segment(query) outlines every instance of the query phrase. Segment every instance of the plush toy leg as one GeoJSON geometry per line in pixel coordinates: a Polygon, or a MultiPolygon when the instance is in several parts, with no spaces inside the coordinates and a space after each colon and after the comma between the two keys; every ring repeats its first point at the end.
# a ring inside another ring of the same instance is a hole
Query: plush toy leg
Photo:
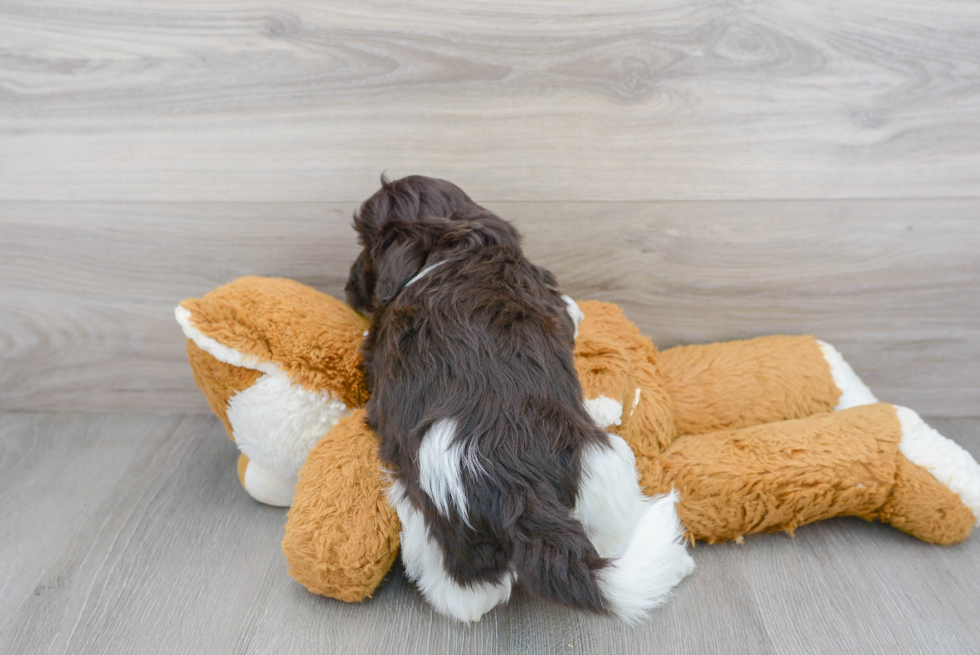
{"type": "Polygon", "coordinates": [[[264,504],[280,507],[289,507],[292,503],[296,478],[285,478],[268,469],[264,468],[252,461],[244,454],[240,454],[237,467],[240,483],[253,499],[264,504]]]}
{"type": "MultiPolygon", "coordinates": [[[[966,538],[977,518],[963,497],[924,467],[912,463],[904,451],[918,427],[904,426],[892,405],[876,404],[800,419],[740,429],[678,437],[661,459],[662,479],[644,481],[647,493],[660,493],[673,488],[682,494],[678,512],[691,538],[715,542],[737,539],[746,534],[794,529],[811,522],[841,515],[859,516],[869,520],[880,519],[927,542],[949,544],[966,538]]],[[[963,450],[953,461],[958,462],[962,488],[980,484],[980,466],[963,450]]]]}
{"type": "Polygon", "coordinates": [[[899,454],[895,484],[889,497],[874,517],[926,542],[944,545],[957,543],[967,538],[976,520],[975,516],[959,497],[921,467],[910,462],[905,456],[899,454]]]}
{"type": "Polygon", "coordinates": [[[290,574],[311,592],[349,602],[358,602],[370,596],[394,562],[399,546],[399,521],[387,498],[381,463],[377,453],[377,437],[365,422],[363,410],[357,410],[350,416],[343,419],[314,446],[301,470],[287,522],[282,547],[288,561],[290,574]]]}
{"type": "Polygon", "coordinates": [[[772,336],[731,342],[675,347],[660,353],[660,369],[674,407],[674,415],[678,434],[701,434],[718,430],[728,430],[799,418],[876,401],[836,350],[810,336],[772,336]]]}

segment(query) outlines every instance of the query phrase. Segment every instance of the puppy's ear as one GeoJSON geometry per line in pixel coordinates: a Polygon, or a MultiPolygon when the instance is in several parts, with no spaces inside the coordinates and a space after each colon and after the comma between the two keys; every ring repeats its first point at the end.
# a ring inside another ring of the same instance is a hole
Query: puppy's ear
{"type": "Polygon", "coordinates": [[[414,239],[403,238],[396,241],[384,251],[378,262],[377,277],[374,296],[376,306],[384,306],[391,302],[410,280],[422,270],[427,254],[427,250],[420,247],[419,243],[414,239]]]}
{"type": "Polygon", "coordinates": [[[368,313],[374,310],[373,298],[376,284],[376,275],[368,260],[366,253],[362,252],[351,267],[349,276],[345,288],[347,303],[357,311],[368,313]]]}
{"type": "Polygon", "coordinates": [[[353,216],[353,225],[357,233],[360,246],[369,247],[379,233],[386,220],[391,217],[395,209],[394,196],[392,192],[392,183],[382,174],[381,181],[381,188],[363,203],[353,216]]]}
{"type": "Polygon", "coordinates": [[[382,176],[380,189],[362,204],[354,216],[354,226],[359,235],[362,246],[368,246],[380,233],[384,225],[391,220],[413,222],[431,219],[459,219],[489,213],[476,204],[457,186],[447,181],[421,176],[409,176],[393,182],[382,176]]]}

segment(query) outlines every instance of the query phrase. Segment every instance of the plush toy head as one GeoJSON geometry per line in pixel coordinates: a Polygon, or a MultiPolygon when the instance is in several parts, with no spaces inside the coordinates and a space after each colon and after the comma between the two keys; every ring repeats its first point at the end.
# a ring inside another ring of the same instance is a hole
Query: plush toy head
{"type": "Polygon", "coordinates": [[[187,349],[195,379],[222,423],[248,461],[242,468],[243,483],[251,481],[260,501],[289,506],[293,483],[311,448],[339,420],[366,402],[368,395],[361,370],[359,348],[368,321],[345,304],[298,283],[285,279],[245,277],[215,290],[200,299],[185,300],[176,310],[176,317],[188,338],[187,349]]]}

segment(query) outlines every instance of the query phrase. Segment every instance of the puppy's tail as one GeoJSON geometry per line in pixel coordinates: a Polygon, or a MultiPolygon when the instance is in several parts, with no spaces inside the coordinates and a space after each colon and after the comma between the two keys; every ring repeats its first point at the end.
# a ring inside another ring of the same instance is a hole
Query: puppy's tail
{"type": "Polygon", "coordinates": [[[569,606],[601,613],[612,613],[628,623],[635,624],[646,618],[653,609],[665,601],[671,589],[693,570],[694,564],[683,544],[683,532],[675,508],[677,496],[672,493],[649,501],[623,551],[611,560],[599,557],[580,524],[571,517],[567,509],[557,503],[549,504],[546,511],[530,509],[520,522],[514,560],[517,574],[532,593],[569,606]]]}

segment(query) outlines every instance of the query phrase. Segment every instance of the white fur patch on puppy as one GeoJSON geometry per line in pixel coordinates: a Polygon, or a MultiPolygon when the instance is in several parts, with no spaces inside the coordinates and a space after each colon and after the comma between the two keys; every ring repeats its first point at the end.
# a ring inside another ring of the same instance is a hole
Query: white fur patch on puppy
{"type": "Polygon", "coordinates": [[[621,425],[623,409],[623,405],[616,401],[601,394],[599,397],[585,400],[584,405],[587,412],[599,428],[606,429],[613,425],[621,425]]]}
{"type": "Polygon", "coordinates": [[[475,473],[482,470],[474,452],[466,452],[461,442],[454,442],[458,424],[452,418],[436,421],[424,436],[418,454],[420,487],[433,502],[441,515],[450,517],[450,504],[454,505],[465,524],[470,527],[465,490],[462,479],[462,471],[464,467],[475,473]]]}
{"type": "Polygon", "coordinates": [[[566,309],[574,323],[575,328],[574,337],[577,338],[578,334],[578,326],[586,316],[584,314],[576,302],[570,297],[563,294],[562,299],[566,304],[566,309]]]}
{"type": "Polygon", "coordinates": [[[477,621],[493,608],[509,599],[515,575],[508,575],[498,584],[479,583],[462,587],[445,571],[443,554],[437,543],[430,537],[423,516],[408,500],[404,484],[397,479],[388,490],[388,499],[395,509],[401,523],[401,557],[409,578],[415,581],[424,597],[441,614],[465,622],[477,621]]]}
{"type": "Polygon", "coordinates": [[[820,349],[830,368],[834,383],[841,392],[835,411],[846,409],[851,407],[877,403],[877,399],[836,349],[831,345],[823,341],[817,340],[820,349]]]}
{"type": "Polygon", "coordinates": [[[693,571],[695,564],[685,548],[683,537],[684,532],[674,507],[679,497],[673,493],[650,500],[639,520],[624,552],[597,573],[600,588],[609,609],[627,623],[635,624],[645,619],[654,608],[665,602],[671,589],[693,571]]]}
{"type": "Polygon", "coordinates": [[[904,407],[894,406],[902,431],[902,439],[899,445],[900,452],[911,462],[927,470],[935,479],[960,496],[964,504],[970,508],[980,524],[980,466],[970,453],[956,443],[942,435],[923,421],[915,411],[904,407]]]}
{"type": "Polygon", "coordinates": [[[262,376],[253,385],[231,397],[228,403],[227,414],[237,446],[251,460],[285,478],[291,478],[297,474],[312,447],[342,418],[350,414],[345,404],[327,391],[309,391],[294,383],[282,372],[276,371],[262,376]]]}
{"type": "Polygon", "coordinates": [[[600,590],[609,609],[627,623],[636,623],[644,619],[651,610],[665,601],[670,590],[693,571],[694,563],[685,548],[682,527],[674,507],[679,497],[674,493],[650,500],[644,497],[639,486],[634,454],[625,440],[615,435],[608,435],[608,445],[589,446],[583,453],[581,478],[573,516],[581,522],[587,534],[600,555],[611,559],[608,565],[597,573],[600,590]]]}
{"type": "Polygon", "coordinates": [[[581,476],[576,503],[572,516],[581,522],[598,553],[603,557],[615,557],[624,548],[637,523],[648,506],[639,486],[634,454],[625,440],[616,435],[608,434],[609,441],[607,445],[593,444],[583,450],[581,466],[581,476]]]}
{"type": "Polygon", "coordinates": [[[272,471],[261,466],[250,460],[247,464],[243,478],[243,486],[252,498],[261,503],[272,506],[281,507],[291,507],[297,477],[284,478],[272,471]]]}

